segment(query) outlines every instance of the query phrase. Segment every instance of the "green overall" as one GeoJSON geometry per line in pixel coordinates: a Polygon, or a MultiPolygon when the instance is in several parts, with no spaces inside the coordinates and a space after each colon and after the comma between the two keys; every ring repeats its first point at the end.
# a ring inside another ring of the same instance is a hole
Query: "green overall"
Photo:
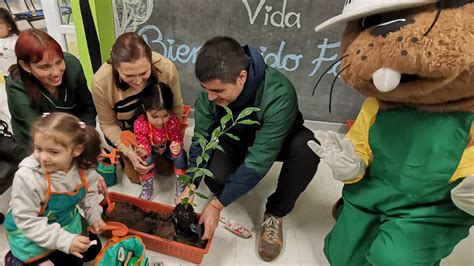
{"type": "Polygon", "coordinates": [[[345,185],[343,189],[344,206],[335,226],[325,240],[324,252],[331,265],[341,266],[380,265],[386,266],[395,265],[439,265],[441,259],[449,255],[456,244],[469,235],[469,229],[474,223],[474,217],[458,209],[453,203],[450,197],[450,192],[460,181],[448,182],[457,168],[467,143],[471,126],[474,116],[468,113],[429,113],[407,108],[394,110],[378,111],[375,122],[369,132],[369,144],[373,154],[373,159],[363,179],[355,184],[345,185]]]}
{"type": "MultiPolygon", "coordinates": [[[[40,212],[37,216],[48,217],[48,224],[59,223],[63,229],[74,234],[81,234],[83,231],[81,217],[76,206],[85,196],[87,192],[87,184],[85,176],[82,169],[78,171],[81,178],[81,184],[72,192],[51,192],[51,178],[49,173],[44,174],[47,184],[47,192],[40,212]]],[[[18,229],[13,218],[11,211],[8,212],[5,224],[7,234],[8,242],[10,246],[12,254],[17,258],[26,263],[30,263],[42,258],[54,251],[39,246],[34,242],[25,237],[20,229],[18,229]]]]}

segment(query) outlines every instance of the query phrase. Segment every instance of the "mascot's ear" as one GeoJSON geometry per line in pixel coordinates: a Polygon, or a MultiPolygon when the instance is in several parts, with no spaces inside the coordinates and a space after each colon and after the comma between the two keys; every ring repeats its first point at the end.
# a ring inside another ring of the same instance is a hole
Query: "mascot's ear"
{"type": "MultiPolygon", "coordinates": [[[[472,3],[474,2],[474,0],[441,0],[440,2],[444,2],[444,9],[455,8],[457,8],[463,6],[467,4],[472,3]]],[[[439,4],[441,3],[437,3],[439,4]]]]}

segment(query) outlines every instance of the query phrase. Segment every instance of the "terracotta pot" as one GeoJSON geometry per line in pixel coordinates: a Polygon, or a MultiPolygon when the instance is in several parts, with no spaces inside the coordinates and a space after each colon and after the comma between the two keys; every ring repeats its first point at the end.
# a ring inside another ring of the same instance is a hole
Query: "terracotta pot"
{"type": "MultiPolygon", "coordinates": [[[[154,251],[185,260],[197,264],[201,264],[204,255],[208,253],[212,240],[207,241],[205,248],[203,249],[185,244],[174,241],[170,241],[157,236],[130,229],[128,231],[128,235],[137,235],[141,237],[145,245],[146,249],[154,251]]],[[[174,207],[154,202],[144,200],[136,197],[114,192],[109,192],[109,198],[113,201],[117,201],[129,203],[138,207],[146,211],[151,211],[166,214],[172,214],[174,207]]],[[[197,214],[199,218],[201,214],[197,214]]]]}

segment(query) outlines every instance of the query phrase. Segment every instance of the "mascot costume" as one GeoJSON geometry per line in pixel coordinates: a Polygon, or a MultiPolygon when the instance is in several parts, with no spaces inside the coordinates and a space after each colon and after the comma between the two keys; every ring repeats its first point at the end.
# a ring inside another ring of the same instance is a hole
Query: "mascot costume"
{"type": "Polygon", "coordinates": [[[341,41],[341,77],[344,82],[367,97],[355,122],[345,137],[341,139],[337,133],[316,131],[315,136],[321,143],[309,142],[309,146],[332,169],[334,178],[345,182],[342,194],[343,205],[334,227],[325,240],[324,252],[331,265],[439,265],[441,260],[449,255],[457,244],[468,236],[470,227],[474,224],[474,10],[474,0],[346,0],[342,14],[327,21],[317,27],[316,32],[340,22],[347,22],[341,41]]]}

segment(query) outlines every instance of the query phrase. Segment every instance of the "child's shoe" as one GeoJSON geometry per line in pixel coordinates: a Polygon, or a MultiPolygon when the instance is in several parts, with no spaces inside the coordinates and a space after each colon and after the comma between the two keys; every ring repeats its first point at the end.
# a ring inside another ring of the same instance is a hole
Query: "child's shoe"
{"type": "Polygon", "coordinates": [[[175,191],[175,195],[174,195],[176,199],[182,192],[183,192],[186,186],[186,185],[183,181],[177,180],[176,183],[175,191]]]}
{"type": "Polygon", "coordinates": [[[27,265],[25,264],[17,258],[16,258],[10,251],[5,255],[4,260],[5,265],[12,266],[23,266],[27,265]]]}
{"type": "Polygon", "coordinates": [[[186,184],[182,181],[178,179],[179,175],[176,175],[177,180],[176,181],[175,187],[174,202],[176,204],[178,204],[178,198],[184,190],[186,188],[186,184]]]}
{"type": "Polygon", "coordinates": [[[183,181],[177,180],[176,183],[175,188],[174,201],[176,205],[178,202],[178,198],[184,190],[186,186],[186,185],[183,181]]]}
{"type": "Polygon", "coordinates": [[[150,200],[153,195],[154,191],[153,183],[155,178],[151,177],[146,180],[141,181],[142,185],[142,190],[139,197],[142,199],[146,200],[150,200]]]}

